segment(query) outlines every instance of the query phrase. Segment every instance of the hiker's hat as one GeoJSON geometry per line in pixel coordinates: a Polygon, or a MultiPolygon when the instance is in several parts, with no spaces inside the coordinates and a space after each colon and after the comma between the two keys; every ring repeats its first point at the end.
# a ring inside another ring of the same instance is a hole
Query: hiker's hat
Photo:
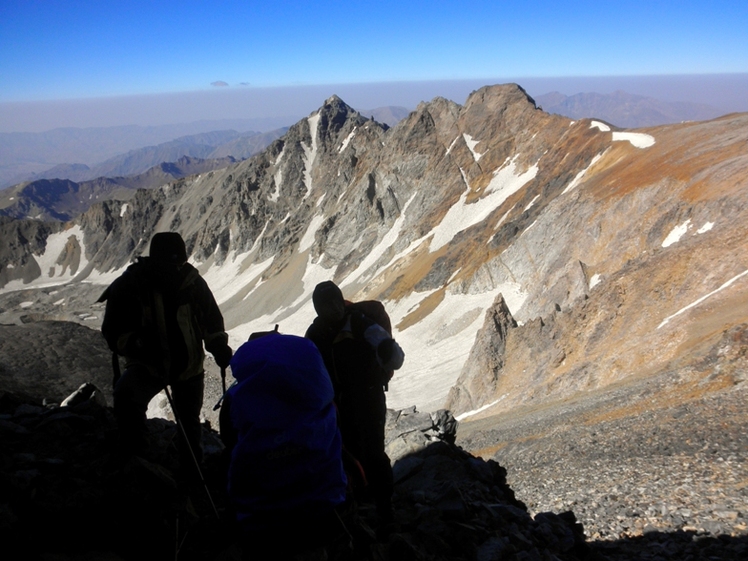
{"type": "Polygon", "coordinates": [[[154,259],[162,262],[171,263],[178,265],[183,265],[187,260],[187,256],[185,243],[180,234],[173,232],[164,232],[155,234],[150,242],[149,256],[154,259]]]}
{"type": "Polygon", "coordinates": [[[312,298],[315,310],[320,317],[327,320],[338,321],[342,319],[345,313],[345,304],[342,292],[338,286],[333,281],[325,281],[316,285],[312,298]]]}

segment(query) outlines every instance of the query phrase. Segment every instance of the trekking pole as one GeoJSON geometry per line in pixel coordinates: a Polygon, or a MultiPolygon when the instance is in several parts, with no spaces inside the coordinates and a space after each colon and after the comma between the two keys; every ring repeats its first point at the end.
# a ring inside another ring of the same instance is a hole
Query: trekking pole
{"type": "Polygon", "coordinates": [[[226,385],[226,368],[221,366],[222,393],[222,396],[218,401],[213,408],[213,412],[219,409],[221,405],[227,390],[226,385]]]}
{"type": "Polygon", "coordinates": [[[165,385],[164,390],[174,415],[176,423],[180,430],[183,438],[191,456],[195,467],[217,519],[220,519],[218,511],[203,475],[203,474],[198,461],[183,425],[180,420],[178,413],[167,385],[165,385]]]}

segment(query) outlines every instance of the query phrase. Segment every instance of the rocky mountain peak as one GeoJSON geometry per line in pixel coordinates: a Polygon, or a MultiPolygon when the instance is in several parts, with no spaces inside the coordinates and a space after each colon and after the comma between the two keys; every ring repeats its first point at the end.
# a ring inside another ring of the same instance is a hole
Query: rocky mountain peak
{"type": "Polygon", "coordinates": [[[461,399],[449,401],[456,413],[493,403],[498,397],[478,377],[491,375],[497,395],[509,394],[500,406],[508,408],[529,398],[516,387],[532,385],[536,399],[557,399],[586,387],[598,388],[663,368],[699,349],[717,345],[722,333],[748,319],[731,313],[711,319],[709,310],[740,303],[739,292],[719,288],[743,281],[739,250],[745,243],[742,215],[746,163],[746,115],[639,131],[624,131],[592,119],[574,121],[541,111],[518,84],[481,87],[462,105],[439,97],[423,104],[391,130],[357,113],[335,95],[261,153],[223,169],[190,176],[149,191],[139,191],[132,200],[97,204],[60,231],[47,231],[47,244],[10,243],[1,274],[7,291],[55,282],[106,282],[145,249],[156,231],[177,230],[184,236],[194,262],[214,288],[235,341],[279,323],[286,333],[303,333],[313,316],[310,296],[316,281],[334,279],[349,299],[384,299],[409,360],[390,388],[390,401],[398,406],[440,407],[468,363],[483,364],[460,377],[461,399]],[[504,363],[469,357],[494,339],[477,334],[499,294],[519,327],[506,330],[504,363]],[[64,262],[81,263],[74,276],[54,264],[64,249],[82,254],[78,261],[66,253],[64,262]],[[675,323],[694,321],[694,331],[671,329],[675,323]],[[715,308],[692,305],[711,294],[715,308]],[[685,347],[683,341],[700,341],[700,345],[685,347]],[[537,345],[550,351],[532,355],[537,345]],[[56,277],[39,276],[54,269],[56,277]],[[79,244],[66,244],[72,234],[79,244]]]}
{"type": "Polygon", "coordinates": [[[508,107],[516,104],[520,106],[528,106],[533,109],[536,109],[536,104],[534,100],[519,84],[512,83],[506,84],[485,86],[473,92],[468,97],[464,107],[468,108],[473,105],[486,106],[490,109],[495,109],[501,111],[508,107]]]}

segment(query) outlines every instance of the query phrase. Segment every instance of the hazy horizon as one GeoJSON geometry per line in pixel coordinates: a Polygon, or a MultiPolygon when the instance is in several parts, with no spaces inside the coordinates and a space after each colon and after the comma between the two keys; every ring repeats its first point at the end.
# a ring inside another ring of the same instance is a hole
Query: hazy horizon
{"type": "Polygon", "coordinates": [[[63,127],[86,128],[128,125],[149,126],[223,120],[253,120],[260,131],[290,125],[317,109],[331,95],[337,95],[356,109],[365,110],[389,106],[398,106],[414,109],[418,103],[442,96],[463,105],[470,92],[486,85],[511,82],[519,84],[533,97],[556,91],[566,95],[581,93],[611,93],[618,90],[671,102],[688,102],[709,105],[725,113],[748,111],[748,73],[667,76],[606,76],[453,80],[409,81],[360,84],[339,84],[254,88],[226,88],[186,92],[59,100],[18,102],[0,102],[0,132],[42,132],[63,127]]]}
{"type": "Polygon", "coordinates": [[[412,108],[439,95],[462,104],[472,90],[490,84],[516,82],[536,97],[556,90],[564,94],[623,91],[669,101],[703,102],[726,112],[748,110],[748,4],[743,0],[682,0],[676,3],[636,0],[620,3],[580,0],[571,5],[545,0],[524,5],[482,0],[472,1],[381,0],[373,7],[369,2],[328,0],[271,2],[177,0],[83,3],[72,0],[39,3],[22,0],[4,0],[0,7],[0,132],[32,132],[64,127],[173,124],[215,119],[265,119],[266,124],[291,124],[318,108],[333,93],[360,111],[391,105],[412,108]]]}

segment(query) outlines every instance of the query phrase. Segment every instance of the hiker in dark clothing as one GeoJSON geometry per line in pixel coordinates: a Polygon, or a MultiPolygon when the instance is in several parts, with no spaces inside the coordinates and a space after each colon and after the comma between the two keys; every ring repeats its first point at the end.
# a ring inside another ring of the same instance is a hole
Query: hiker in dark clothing
{"type": "Polygon", "coordinates": [[[102,332],[111,350],[125,359],[125,371],[114,383],[114,413],[117,420],[123,452],[139,454],[147,449],[145,420],[148,402],[168,384],[171,388],[175,412],[187,436],[188,448],[180,437],[180,454],[183,466],[192,464],[190,446],[198,463],[202,461],[200,414],[203,401],[205,348],[212,353],[218,365],[223,368],[228,366],[232,354],[221,313],[207,284],[192,265],[188,264],[185,243],[178,233],[156,233],[151,241],[148,257],[141,257],[107,288],[99,300],[107,302],[102,332]]]}
{"type": "Polygon", "coordinates": [[[320,351],[332,379],[339,415],[344,447],[361,463],[368,481],[368,488],[363,499],[374,499],[380,523],[384,525],[393,521],[392,501],[393,483],[392,468],[384,446],[384,433],[386,417],[386,399],[384,391],[392,371],[401,367],[405,356],[402,349],[383,327],[357,309],[355,304],[346,303],[338,286],[329,280],[315,286],[313,301],[317,316],[306,332],[306,337],[313,341],[320,351]]]}
{"type": "Polygon", "coordinates": [[[319,352],[313,343],[301,337],[271,332],[243,343],[231,360],[231,370],[237,381],[225,394],[220,416],[221,436],[231,456],[228,473],[228,494],[235,510],[245,559],[285,559],[302,552],[326,547],[337,540],[346,540],[347,534],[338,514],[346,500],[347,483],[341,456],[342,446],[330,379],[319,352]]]}

